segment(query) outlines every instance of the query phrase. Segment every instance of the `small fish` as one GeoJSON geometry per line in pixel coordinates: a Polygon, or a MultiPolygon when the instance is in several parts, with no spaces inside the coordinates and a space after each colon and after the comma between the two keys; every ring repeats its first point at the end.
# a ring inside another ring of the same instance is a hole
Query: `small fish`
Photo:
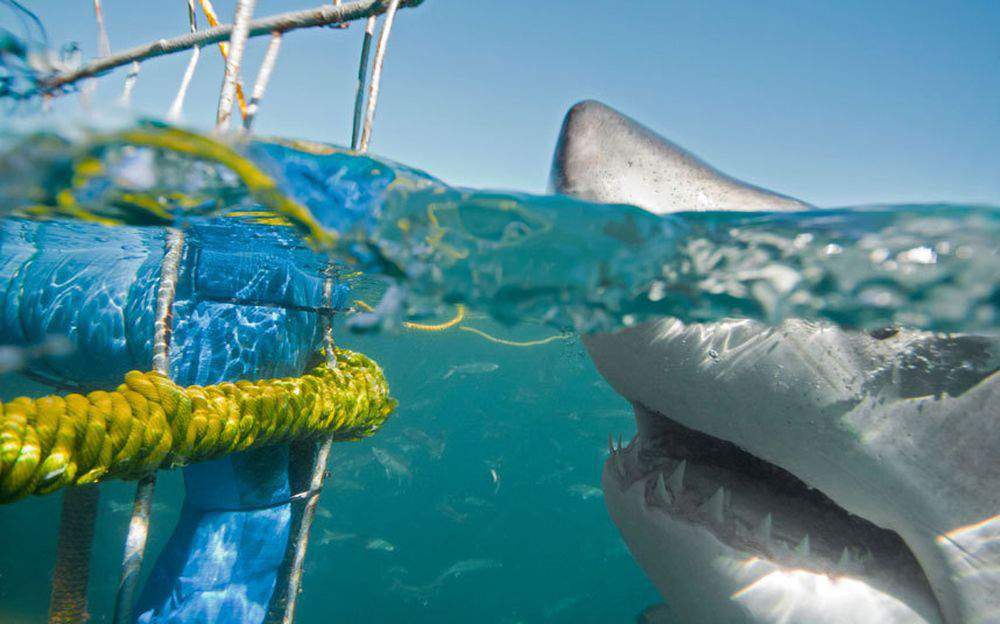
{"type": "Polygon", "coordinates": [[[498,370],[499,365],[491,362],[475,362],[453,366],[444,375],[442,379],[446,380],[455,375],[464,376],[478,374],[486,374],[498,370]]]}
{"type": "Polygon", "coordinates": [[[449,578],[454,577],[456,578],[468,573],[483,570],[494,569],[502,567],[502,563],[498,561],[490,559],[469,559],[458,561],[445,570],[435,579],[434,583],[439,585],[449,578]]]}
{"type": "Polygon", "coordinates": [[[441,513],[456,523],[464,523],[470,516],[470,514],[460,512],[447,503],[441,503],[435,508],[441,513]]]}
{"type": "Polygon", "coordinates": [[[579,602],[580,598],[575,596],[573,597],[566,597],[559,600],[553,604],[544,608],[543,612],[546,620],[552,619],[555,616],[570,609],[579,602]]]}
{"type": "Polygon", "coordinates": [[[411,428],[403,429],[403,435],[409,439],[425,447],[429,455],[435,459],[440,459],[444,451],[446,442],[443,437],[434,437],[422,430],[411,428]]]}
{"type": "Polygon", "coordinates": [[[488,507],[492,504],[481,498],[473,496],[466,496],[462,502],[466,505],[470,507],[477,508],[481,508],[488,507]]]}
{"type": "Polygon", "coordinates": [[[354,533],[338,532],[327,529],[324,529],[321,537],[319,541],[320,545],[327,545],[333,543],[351,540],[358,536],[354,533]]]}
{"type": "Polygon", "coordinates": [[[395,552],[395,546],[386,540],[381,538],[371,538],[366,544],[365,548],[368,550],[375,550],[387,552],[395,552]]]}
{"type": "Polygon", "coordinates": [[[336,491],[343,492],[362,491],[366,488],[360,482],[348,479],[333,477],[329,486],[324,486],[336,491]]]}
{"type": "Polygon", "coordinates": [[[490,473],[491,479],[494,485],[494,494],[496,494],[500,487],[500,482],[501,478],[500,474],[496,468],[490,468],[490,473]]]}
{"type": "Polygon", "coordinates": [[[568,491],[573,494],[584,500],[594,498],[600,497],[604,494],[600,488],[586,484],[575,484],[568,487],[568,491]]]}
{"type": "Polygon", "coordinates": [[[379,447],[372,447],[372,453],[385,470],[387,478],[394,478],[398,481],[412,481],[412,475],[406,463],[399,457],[387,450],[379,447]]]}
{"type": "Polygon", "coordinates": [[[315,512],[318,516],[323,518],[328,519],[332,518],[332,514],[327,508],[318,507],[315,512]]]}

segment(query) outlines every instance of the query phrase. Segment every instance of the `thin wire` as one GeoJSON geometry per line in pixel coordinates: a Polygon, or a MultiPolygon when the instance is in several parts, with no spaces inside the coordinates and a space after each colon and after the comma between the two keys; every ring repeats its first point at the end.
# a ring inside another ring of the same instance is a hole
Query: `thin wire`
{"type": "MultiPolygon", "coordinates": [[[[170,121],[176,121],[180,118],[187,92],[200,57],[201,46],[196,46],[192,48],[192,54],[187,66],[177,93],[167,113],[167,119],[170,121]]],[[[187,0],[190,33],[194,33],[198,31],[197,22],[197,16],[194,4],[194,0],[187,0]]]]}
{"type": "Polygon", "coordinates": [[[100,0],[93,0],[94,8],[98,29],[98,50],[99,56],[106,56],[110,55],[111,51],[110,41],[106,29],[100,0]]]}
{"type": "Polygon", "coordinates": [[[358,74],[358,79],[355,102],[352,129],[351,149],[357,151],[359,143],[364,101],[364,96],[370,57],[371,43],[374,33],[376,22],[376,16],[372,15],[367,19],[363,39],[358,74]]]}
{"type": "Polygon", "coordinates": [[[373,66],[371,83],[368,89],[368,99],[363,128],[358,151],[362,153],[366,153],[370,143],[378,95],[381,74],[388,41],[394,19],[400,0],[390,0],[389,4],[376,48],[373,66]]]}
{"type": "Polygon", "coordinates": [[[230,126],[233,106],[240,65],[249,33],[249,27],[256,0],[238,0],[229,46],[223,83],[220,96],[216,122],[216,132],[226,132],[230,126]]]}
{"type": "Polygon", "coordinates": [[[124,83],[122,94],[120,98],[120,104],[127,106],[130,104],[131,98],[135,83],[141,69],[141,64],[137,61],[133,61],[129,72],[126,76],[124,83]]]}
{"type": "Polygon", "coordinates": [[[276,31],[272,35],[256,79],[252,96],[247,108],[247,112],[243,122],[244,130],[249,131],[255,118],[261,100],[265,92],[278,56],[282,39],[282,32],[276,31]]]}

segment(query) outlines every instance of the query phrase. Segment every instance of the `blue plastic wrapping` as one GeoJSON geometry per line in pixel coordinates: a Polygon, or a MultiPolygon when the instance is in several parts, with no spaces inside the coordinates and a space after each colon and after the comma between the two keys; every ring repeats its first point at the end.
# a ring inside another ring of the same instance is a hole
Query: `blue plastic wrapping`
{"type": "MultiPolygon", "coordinates": [[[[26,373],[57,387],[88,390],[115,387],[129,369],[150,369],[156,293],[165,246],[165,227],[107,226],[73,220],[32,221],[8,219],[0,223],[0,344],[33,345],[54,334],[69,338],[71,353],[38,359],[26,373]]],[[[173,311],[169,374],[179,385],[201,384],[302,374],[309,358],[321,348],[321,315],[346,306],[347,285],[337,282],[330,302],[322,300],[328,258],[306,246],[291,227],[261,225],[235,217],[192,218],[183,222],[184,244],[173,311]]],[[[270,447],[183,468],[186,494],[179,522],[157,560],[137,602],[135,616],[142,623],[206,622],[251,624],[263,622],[285,552],[291,520],[288,447],[270,447]]],[[[326,154],[306,153],[280,143],[252,144],[247,153],[280,182],[285,192],[308,208],[325,228],[342,233],[371,226],[400,168],[337,151],[326,154]]]]}

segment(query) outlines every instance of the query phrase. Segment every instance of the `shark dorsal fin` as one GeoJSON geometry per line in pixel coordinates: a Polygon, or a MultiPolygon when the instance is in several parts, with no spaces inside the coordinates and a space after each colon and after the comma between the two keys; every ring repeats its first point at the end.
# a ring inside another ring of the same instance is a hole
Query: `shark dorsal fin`
{"type": "Polygon", "coordinates": [[[574,105],[565,117],[554,156],[550,183],[553,191],[583,199],[607,203],[624,203],[636,205],[658,214],[686,211],[778,211],[810,209],[809,204],[739,181],[718,171],[695,156],[630,118],[599,102],[588,100],[574,105]]]}

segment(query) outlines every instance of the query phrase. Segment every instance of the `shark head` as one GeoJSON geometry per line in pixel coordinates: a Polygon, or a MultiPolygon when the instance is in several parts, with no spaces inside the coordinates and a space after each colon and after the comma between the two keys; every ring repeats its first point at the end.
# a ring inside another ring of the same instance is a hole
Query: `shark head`
{"type": "MultiPolygon", "coordinates": [[[[634,406],[639,433],[626,445],[612,442],[602,479],[608,510],[633,554],[682,622],[853,623],[913,622],[982,623],[1000,621],[1000,379],[1000,341],[991,336],[945,335],[897,329],[868,333],[793,318],[774,326],[739,318],[697,325],[666,318],[612,333],[587,336],[585,344],[601,375],[634,406]]],[[[736,181],[603,104],[584,101],[567,114],[554,160],[552,179],[555,191],[606,202],[631,203],[657,213],[697,210],[796,210],[808,204],[736,181]]]]}

